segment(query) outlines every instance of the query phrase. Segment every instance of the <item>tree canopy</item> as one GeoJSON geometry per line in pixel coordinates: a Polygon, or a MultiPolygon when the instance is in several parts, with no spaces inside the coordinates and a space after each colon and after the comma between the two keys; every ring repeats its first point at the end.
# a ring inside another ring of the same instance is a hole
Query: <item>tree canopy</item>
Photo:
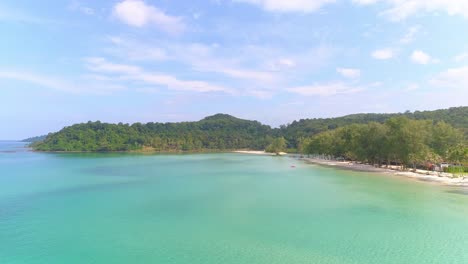
{"type": "Polygon", "coordinates": [[[304,149],[305,154],[318,154],[347,159],[364,161],[376,164],[395,162],[407,166],[429,162],[447,161],[468,165],[467,145],[462,132],[442,121],[435,123],[431,120],[415,120],[402,116],[390,118],[383,124],[375,122],[367,124],[355,124],[320,133],[310,138],[304,149]]]}
{"type": "Polygon", "coordinates": [[[286,146],[287,148],[286,140],[283,138],[285,137],[280,137],[273,139],[271,143],[267,146],[266,151],[266,152],[271,153],[275,153],[278,155],[282,152],[286,151],[286,146]]]}
{"type": "Polygon", "coordinates": [[[108,124],[97,121],[77,124],[64,128],[58,132],[50,134],[42,140],[31,144],[34,149],[40,151],[138,151],[146,149],[153,151],[191,151],[244,149],[265,150],[276,153],[288,149],[304,153],[320,154],[377,163],[386,162],[397,162],[407,165],[429,161],[435,162],[442,160],[466,164],[467,156],[468,107],[458,107],[444,110],[394,114],[358,114],[335,118],[299,120],[279,128],[273,128],[255,121],[244,120],[225,114],[216,114],[195,122],[163,123],[108,124]]]}
{"type": "Polygon", "coordinates": [[[210,150],[241,149],[241,148],[264,149],[272,140],[271,136],[272,131],[271,127],[263,125],[256,121],[245,120],[222,114],[218,114],[201,120],[197,122],[131,124],[110,124],[98,122],[90,122],[67,127],[56,133],[49,134],[44,141],[33,144],[33,148],[40,151],[123,151],[140,150],[144,148],[150,148],[156,151],[185,151],[210,150]]]}

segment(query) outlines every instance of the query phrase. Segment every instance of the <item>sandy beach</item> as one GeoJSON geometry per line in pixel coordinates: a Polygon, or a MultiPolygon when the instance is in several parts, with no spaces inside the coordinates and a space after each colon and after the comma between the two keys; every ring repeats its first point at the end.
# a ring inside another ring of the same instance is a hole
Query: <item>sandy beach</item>
{"type": "Polygon", "coordinates": [[[299,159],[309,163],[324,166],[357,171],[379,173],[389,175],[411,178],[414,179],[427,182],[432,182],[441,184],[446,185],[455,186],[468,187],[468,177],[463,178],[463,177],[454,178],[452,174],[448,173],[442,173],[422,170],[410,171],[404,171],[398,170],[394,168],[375,167],[371,165],[348,162],[326,160],[311,158],[303,158],[299,159]]]}
{"type": "MultiPolygon", "coordinates": [[[[274,153],[269,153],[264,151],[260,151],[244,150],[236,150],[238,151],[233,151],[233,153],[248,154],[259,155],[276,156],[276,154],[274,153]]],[[[282,152],[280,152],[279,155],[285,155],[288,153],[282,152]]]]}
{"type": "MultiPolygon", "coordinates": [[[[400,170],[395,166],[389,168],[381,167],[375,167],[371,165],[357,163],[344,161],[336,161],[311,158],[300,158],[299,160],[305,161],[307,163],[323,166],[356,171],[378,173],[393,176],[405,177],[421,181],[437,183],[444,185],[464,187],[468,187],[468,177],[455,177],[450,173],[437,172],[422,170],[417,170],[413,171],[407,170],[404,171],[400,170]]],[[[263,151],[241,150],[237,150],[232,153],[249,154],[258,155],[275,156],[276,154],[263,151]]],[[[285,155],[288,153],[281,152],[280,155],[285,155]]]]}

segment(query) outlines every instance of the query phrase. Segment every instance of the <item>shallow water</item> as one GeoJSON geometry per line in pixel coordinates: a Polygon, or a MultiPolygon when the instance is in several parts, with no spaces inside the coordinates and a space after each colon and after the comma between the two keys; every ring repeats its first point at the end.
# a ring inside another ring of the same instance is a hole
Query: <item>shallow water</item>
{"type": "Polygon", "coordinates": [[[29,152],[22,143],[0,142],[0,264],[107,263],[283,263],[468,263],[468,196],[466,190],[413,181],[401,178],[338,170],[310,165],[288,158],[233,154],[163,155],[109,154],[50,154],[29,152]]]}

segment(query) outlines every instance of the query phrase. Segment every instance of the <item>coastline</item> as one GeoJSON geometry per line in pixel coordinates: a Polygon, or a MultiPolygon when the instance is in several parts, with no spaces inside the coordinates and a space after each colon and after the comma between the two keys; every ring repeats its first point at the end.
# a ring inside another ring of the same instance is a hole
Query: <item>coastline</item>
{"type": "Polygon", "coordinates": [[[462,178],[452,178],[452,174],[448,173],[441,173],[429,171],[420,170],[416,170],[416,172],[410,171],[402,171],[388,168],[376,167],[370,165],[354,163],[350,162],[336,161],[317,159],[313,158],[300,158],[299,160],[305,161],[306,163],[335,168],[340,169],[364,172],[368,172],[387,175],[400,177],[404,177],[421,181],[435,183],[448,186],[464,187],[468,187],[468,177],[462,178]]]}
{"type": "MultiPolygon", "coordinates": [[[[462,177],[454,178],[452,174],[421,170],[411,171],[407,170],[403,171],[393,168],[375,167],[371,165],[340,161],[336,161],[310,158],[299,158],[297,159],[307,163],[321,166],[354,171],[367,172],[392,176],[404,177],[415,180],[434,183],[442,185],[468,188],[468,177],[462,177]]],[[[81,153],[118,153],[141,154],[185,154],[218,153],[231,153],[270,156],[284,156],[288,154],[284,152],[280,152],[279,155],[263,151],[247,150],[217,150],[179,151],[158,151],[146,149],[127,151],[105,151],[101,152],[85,151],[38,151],[28,147],[29,151],[35,152],[65,154],[66,153],[74,154],[81,153]]]]}
{"type": "Polygon", "coordinates": [[[288,153],[282,152],[281,151],[278,155],[275,153],[270,153],[263,151],[244,150],[243,150],[234,150],[236,151],[232,151],[232,153],[247,154],[259,155],[274,156],[283,156],[287,154],[288,153]]]}

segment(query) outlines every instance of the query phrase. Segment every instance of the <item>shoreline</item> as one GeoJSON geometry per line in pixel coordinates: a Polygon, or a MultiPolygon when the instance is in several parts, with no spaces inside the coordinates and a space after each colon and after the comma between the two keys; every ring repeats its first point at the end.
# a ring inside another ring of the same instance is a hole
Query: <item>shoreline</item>
{"type": "Polygon", "coordinates": [[[231,153],[246,154],[258,155],[273,156],[283,156],[287,154],[288,153],[282,152],[281,151],[278,155],[275,153],[269,153],[265,151],[261,151],[247,150],[234,150],[236,151],[231,151],[231,153]]]}
{"type": "MultiPolygon", "coordinates": [[[[415,172],[409,170],[403,171],[389,168],[377,167],[372,166],[372,165],[341,161],[336,161],[311,158],[295,158],[306,163],[332,168],[347,170],[373,173],[391,176],[403,177],[420,181],[434,183],[447,186],[462,187],[468,188],[468,176],[456,178],[452,178],[452,174],[448,173],[419,170],[415,172]]],[[[281,151],[278,155],[274,153],[268,153],[264,151],[246,150],[220,150],[176,151],[156,151],[152,150],[122,151],[105,151],[101,152],[91,151],[38,151],[28,147],[29,151],[41,153],[62,154],[68,153],[73,154],[99,153],[106,154],[112,153],[145,154],[149,155],[158,154],[196,154],[219,153],[231,153],[255,155],[270,156],[287,156],[287,153],[281,151]]]]}
{"type": "Polygon", "coordinates": [[[326,160],[311,158],[300,158],[298,159],[307,163],[327,167],[354,171],[367,172],[381,174],[392,176],[403,177],[420,181],[426,182],[430,182],[448,186],[461,187],[468,187],[468,177],[452,178],[452,174],[448,173],[441,173],[429,171],[420,170],[416,170],[416,172],[410,171],[404,171],[391,169],[389,168],[375,167],[371,165],[361,164],[350,162],[336,161],[326,160]]]}

